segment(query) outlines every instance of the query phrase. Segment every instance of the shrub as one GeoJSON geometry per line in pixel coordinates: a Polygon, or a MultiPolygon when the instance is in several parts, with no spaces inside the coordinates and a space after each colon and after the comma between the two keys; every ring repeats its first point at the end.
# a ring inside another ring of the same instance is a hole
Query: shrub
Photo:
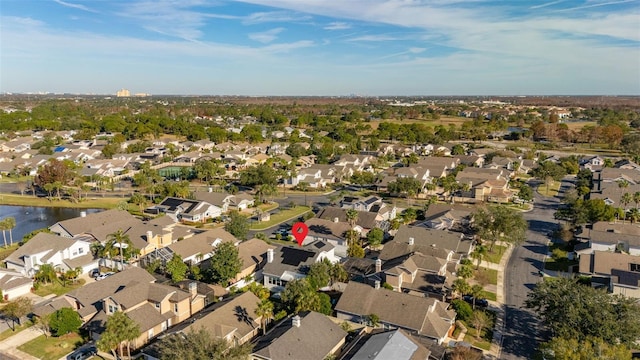
{"type": "Polygon", "coordinates": [[[77,312],[70,308],[62,308],[53,313],[50,322],[50,328],[52,333],[56,336],[61,336],[67,334],[71,332],[77,332],[82,324],[80,317],[77,312]]]}
{"type": "Polygon", "coordinates": [[[460,320],[467,322],[471,318],[473,314],[473,310],[471,306],[471,305],[464,301],[459,299],[457,299],[452,301],[452,305],[455,310],[457,313],[457,318],[460,320]]]}

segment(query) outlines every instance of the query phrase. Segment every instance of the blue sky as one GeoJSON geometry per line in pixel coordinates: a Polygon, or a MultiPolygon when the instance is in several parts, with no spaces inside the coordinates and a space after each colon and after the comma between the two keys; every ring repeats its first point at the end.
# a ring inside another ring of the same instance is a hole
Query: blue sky
{"type": "Polygon", "coordinates": [[[0,0],[0,92],[57,92],[113,94],[121,87],[134,93],[202,95],[523,95],[568,94],[640,95],[640,0],[243,0],[0,0]]]}

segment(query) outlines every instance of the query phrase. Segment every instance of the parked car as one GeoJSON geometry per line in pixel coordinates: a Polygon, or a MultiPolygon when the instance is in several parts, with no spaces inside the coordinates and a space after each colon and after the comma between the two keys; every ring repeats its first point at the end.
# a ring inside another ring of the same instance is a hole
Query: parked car
{"type": "MultiPolygon", "coordinates": [[[[486,308],[489,305],[488,300],[484,299],[476,299],[475,301],[475,305],[478,307],[486,308]]],[[[467,295],[465,296],[463,296],[463,300],[472,305],[473,305],[474,301],[474,297],[467,295]]]]}
{"type": "Polygon", "coordinates": [[[102,274],[96,277],[95,280],[97,281],[102,280],[114,274],[114,272],[109,272],[102,274]]]}
{"type": "Polygon", "coordinates": [[[90,277],[95,278],[99,276],[100,276],[100,270],[96,268],[97,269],[92,269],[90,272],[90,277]]]}
{"type": "Polygon", "coordinates": [[[79,350],[76,352],[71,354],[68,358],[68,359],[73,360],[83,360],[88,359],[97,354],[97,350],[95,346],[90,347],[79,350]]]}

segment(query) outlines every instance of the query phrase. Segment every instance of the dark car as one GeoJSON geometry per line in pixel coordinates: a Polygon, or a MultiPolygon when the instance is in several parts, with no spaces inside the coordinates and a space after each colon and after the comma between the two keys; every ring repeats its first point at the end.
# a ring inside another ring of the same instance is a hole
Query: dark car
{"type": "MultiPolygon", "coordinates": [[[[475,305],[478,307],[486,308],[489,305],[488,300],[484,299],[475,299],[475,305]]],[[[473,305],[474,301],[474,297],[470,296],[466,295],[468,296],[463,296],[463,300],[472,305],[473,305]]]]}
{"type": "Polygon", "coordinates": [[[68,359],[75,360],[83,360],[88,359],[97,354],[97,350],[95,346],[90,347],[79,350],[68,357],[68,359]]]}

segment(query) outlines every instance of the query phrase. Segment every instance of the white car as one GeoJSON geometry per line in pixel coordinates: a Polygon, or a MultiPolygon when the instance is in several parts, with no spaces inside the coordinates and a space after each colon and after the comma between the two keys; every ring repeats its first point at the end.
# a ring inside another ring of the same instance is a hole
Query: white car
{"type": "Polygon", "coordinates": [[[96,277],[95,280],[97,281],[102,280],[114,274],[114,272],[109,272],[102,274],[96,277]]]}

